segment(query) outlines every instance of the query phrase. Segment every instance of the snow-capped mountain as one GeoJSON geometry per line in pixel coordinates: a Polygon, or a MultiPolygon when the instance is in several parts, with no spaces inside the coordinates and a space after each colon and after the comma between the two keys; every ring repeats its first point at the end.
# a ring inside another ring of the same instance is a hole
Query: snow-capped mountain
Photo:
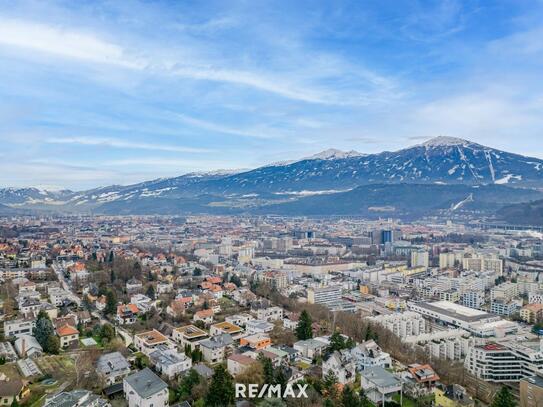
{"type": "Polygon", "coordinates": [[[314,155],[304,158],[299,161],[308,160],[331,160],[358,157],[364,156],[365,155],[354,150],[347,151],[343,151],[336,149],[331,148],[323,151],[314,155]]]}
{"type": "Polygon", "coordinates": [[[62,205],[73,193],[72,191],[68,190],[52,191],[36,188],[4,188],[0,190],[0,203],[7,205],[14,206],[29,204],[42,204],[51,205],[58,204],[62,205]]]}
{"type": "Polygon", "coordinates": [[[360,187],[374,184],[385,185],[412,184],[458,185],[476,186],[491,185],[537,188],[543,188],[543,160],[506,152],[461,139],[446,137],[437,137],[426,142],[393,152],[387,151],[375,154],[364,154],[353,151],[344,152],[333,148],[296,161],[273,164],[251,170],[228,172],[192,173],[172,178],[163,178],[126,186],[113,185],[80,192],[65,191],[53,192],[32,188],[17,189],[7,188],[0,191],[0,203],[13,207],[42,209],[46,207],[76,211],[101,211],[129,213],[133,207],[145,207],[148,212],[161,205],[171,210],[182,207],[192,207],[196,212],[201,205],[213,207],[213,211],[227,211],[234,207],[252,208],[268,202],[301,200],[316,195],[355,196],[351,194],[340,194],[360,187]]]}
{"type": "Polygon", "coordinates": [[[380,183],[427,183],[483,185],[488,184],[510,184],[534,186],[543,186],[543,160],[505,152],[460,139],[445,137],[438,137],[419,145],[393,152],[384,152],[376,154],[343,153],[329,150],[315,156],[287,164],[266,166],[213,181],[201,186],[206,193],[287,192],[306,190],[343,190],[361,185],[380,183]]]}

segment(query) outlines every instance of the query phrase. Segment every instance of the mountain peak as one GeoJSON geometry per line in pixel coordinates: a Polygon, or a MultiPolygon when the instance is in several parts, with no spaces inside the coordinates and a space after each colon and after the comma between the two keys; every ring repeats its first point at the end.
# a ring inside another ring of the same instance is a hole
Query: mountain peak
{"type": "Polygon", "coordinates": [[[304,160],[320,159],[322,160],[339,159],[346,158],[363,156],[365,154],[352,150],[348,151],[344,151],[332,148],[330,148],[314,155],[304,158],[304,160]]]}
{"type": "Polygon", "coordinates": [[[420,145],[427,147],[432,147],[453,146],[465,146],[473,144],[473,143],[467,140],[459,138],[444,136],[440,136],[430,139],[420,145]]]}

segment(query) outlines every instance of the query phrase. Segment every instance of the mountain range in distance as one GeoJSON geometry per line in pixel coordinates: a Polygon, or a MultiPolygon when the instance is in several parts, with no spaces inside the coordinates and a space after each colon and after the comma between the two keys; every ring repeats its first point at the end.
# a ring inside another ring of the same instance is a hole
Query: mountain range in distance
{"type": "MultiPolygon", "coordinates": [[[[0,214],[34,213],[39,212],[108,214],[112,215],[157,214],[179,215],[198,214],[354,215],[373,217],[385,217],[415,218],[428,215],[470,211],[500,217],[507,221],[512,210],[501,209],[530,202],[533,208],[543,208],[543,204],[535,207],[532,201],[543,200],[543,160],[502,151],[458,138],[438,137],[421,144],[397,151],[369,154],[331,149],[300,160],[276,163],[254,169],[230,172],[191,173],[175,177],[158,179],[125,186],[114,185],[83,191],[50,191],[33,188],[0,188],[0,214]]],[[[520,211],[515,210],[516,220],[520,211]]]]}

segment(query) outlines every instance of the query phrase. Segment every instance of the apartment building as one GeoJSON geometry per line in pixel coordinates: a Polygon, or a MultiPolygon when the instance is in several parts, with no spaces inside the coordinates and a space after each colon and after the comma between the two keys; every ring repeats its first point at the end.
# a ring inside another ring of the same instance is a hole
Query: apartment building
{"type": "Polygon", "coordinates": [[[481,345],[471,346],[466,357],[464,366],[468,372],[483,380],[493,382],[517,382],[526,377],[530,377],[539,374],[543,374],[543,346],[538,342],[529,342],[506,341],[498,343],[489,343],[485,345],[481,345]]]}
{"type": "Polygon", "coordinates": [[[314,288],[309,288],[307,291],[307,302],[310,304],[330,304],[335,303],[341,298],[341,294],[342,290],[340,285],[331,285],[326,287],[314,288]]]}
{"type": "Polygon", "coordinates": [[[257,274],[257,280],[265,283],[272,287],[273,287],[279,290],[288,287],[288,280],[286,272],[274,271],[267,271],[257,274]]]}
{"type": "Polygon", "coordinates": [[[467,291],[460,295],[460,304],[466,307],[477,309],[481,309],[485,302],[485,296],[484,291],[467,291]]]}
{"type": "Polygon", "coordinates": [[[394,314],[371,317],[370,319],[386,328],[400,338],[403,339],[411,335],[418,335],[424,333],[426,330],[426,322],[422,316],[416,312],[406,311],[406,312],[394,314]]]}
{"type": "Polygon", "coordinates": [[[519,295],[518,287],[517,283],[506,282],[495,287],[491,289],[490,296],[491,301],[498,299],[505,300],[506,302],[510,301],[519,295]]]}
{"type": "Polygon", "coordinates": [[[524,378],[520,380],[519,385],[520,403],[520,407],[540,407],[543,400],[543,377],[538,375],[524,378]]]}

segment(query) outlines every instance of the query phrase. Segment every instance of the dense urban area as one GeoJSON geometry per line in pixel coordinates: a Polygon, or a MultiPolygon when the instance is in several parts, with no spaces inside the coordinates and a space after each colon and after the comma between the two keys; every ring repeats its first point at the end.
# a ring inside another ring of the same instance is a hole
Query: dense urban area
{"type": "Polygon", "coordinates": [[[483,229],[446,221],[433,224],[351,218],[304,218],[201,216],[183,217],[151,216],[79,216],[5,217],[0,222],[1,341],[0,346],[0,405],[21,406],[321,406],[431,406],[452,407],[480,405],[538,407],[543,398],[543,287],[539,280],[543,267],[543,247],[540,233],[528,230],[483,229]],[[237,394],[240,383],[258,389],[237,394]]]}

